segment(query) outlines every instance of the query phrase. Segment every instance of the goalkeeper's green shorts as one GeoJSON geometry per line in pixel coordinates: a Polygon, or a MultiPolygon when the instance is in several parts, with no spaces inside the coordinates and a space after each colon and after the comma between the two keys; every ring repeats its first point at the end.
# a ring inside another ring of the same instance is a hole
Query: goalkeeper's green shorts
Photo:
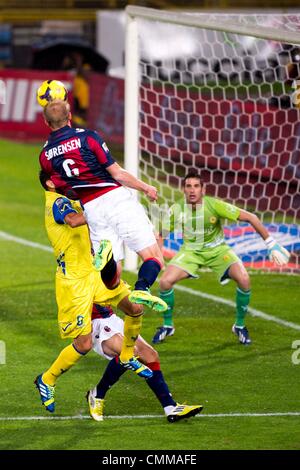
{"type": "Polygon", "coordinates": [[[223,276],[227,269],[234,263],[242,263],[239,257],[235,253],[227,244],[223,243],[222,245],[197,252],[198,251],[187,250],[184,245],[182,247],[169,263],[169,265],[173,265],[178,267],[188,273],[192,278],[198,278],[198,270],[202,267],[207,267],[211,269],[215,272],[220,282],[224,282],[223,276]]]}

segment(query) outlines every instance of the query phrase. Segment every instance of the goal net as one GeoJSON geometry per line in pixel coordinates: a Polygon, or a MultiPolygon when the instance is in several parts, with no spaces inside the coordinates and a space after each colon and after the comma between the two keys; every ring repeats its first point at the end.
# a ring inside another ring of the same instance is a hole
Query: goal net
{"type": "MultiPolygon", "coordinates": [[[[168,12],[136,7],[127,7],[126,70],[125,95],[125,167],[159,189],[160,201],[165,207],[174,203],[179,198],[182,179],[190,169],[198,169],[205,183],[206,194],[221,198],[258,215],[273,237],[292,253],[290,263],[280,270],[287,272],[299,272],[300,240],[299,218],[300,214],[300,14],[286,15],[272,14],[256,15],[208,14],[168,12]]],[[[249,224],[229,224],[225,222],[225,236],[228,243],[248,267],[274,271],[274,265],[268,261],[265,244],[249,224]]],[[[172,236],[165,241],[165,254],[171,256],[180,248],[181,238],[172,236]]],[[[127,268],[134,268],[135,259],[128,257],[127,268]]]]}

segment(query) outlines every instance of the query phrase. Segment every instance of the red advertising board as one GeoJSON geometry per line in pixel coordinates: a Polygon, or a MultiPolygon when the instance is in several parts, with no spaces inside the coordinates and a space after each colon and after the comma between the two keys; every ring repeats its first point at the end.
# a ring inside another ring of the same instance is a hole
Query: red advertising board
{"type": "Polygon", "coordinates": [[[38,104],[36,100],[36,91],[39,86],[44,80],[53,79],[61,80],[64,83],[68,90],[72,90],[73,80],[73,74],[66,72],[19,70],[8,69],[6,70],[0,70],[0,79],[4,85],[5,94],[2,100],[5,104],[0,104],[0,136],[25,140],[45,140],[49,131],[43,120],[42,109],[38,104]]]}

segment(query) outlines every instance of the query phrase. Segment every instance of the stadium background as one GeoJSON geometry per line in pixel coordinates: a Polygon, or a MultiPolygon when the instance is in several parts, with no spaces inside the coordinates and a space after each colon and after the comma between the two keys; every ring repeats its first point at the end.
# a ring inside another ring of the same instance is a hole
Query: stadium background
{"type": "MultiPolygon", "coordinates": [[[[0,0],[0,78],[8,84],[7,106],[0,105],[0,122],[1,230],[0,245],[3,264],[0,287],[2,296],[0,340],[5,341],[7,361],[0,365],[3,393],[11,402],[1,404],[1,418],[36,417],[33,421],[0,420],[4,432],[0,440],[0,449],[30,448],[157,449],[222,448],[226,449],[249,448],[299,448],[300,437],[299,427],[296,423],[299,399],[296,377],[296,365],[291,363],[291,343],[299,338],[298,277],[253,275],[253,308],[282,319],[287,324],[281,325],[275,321],[249,318],[249,325],[256,341],[251,351],[240,351],[228,333],[232,320],[232,306],[204,296],[220,295],[212,275],[206,272],[199,282],[183,283],[183,288],[193,288],[202,298],[199,312],[199,298],[188,291],[178,291],[176,316],[178,337],[159,349],[168,381],[179,397],[191,401],[205,400],[207,413],[244,413],[237,427],[233,416],[223,423],[198,421],[171,430],[152,417],[132,422],[136,433],[142,435],[133,443],[128,436],[132,425],[123,418],[120,422],[124,431],[123,440],[113,442],[109,434],[118,431],[118,421],[110,420],[106,422],[107,437],[83,419],[79,426],[68,419],[48,424],[37,419],[42,414],[31,384],[32,377],[62,345],[56,336],[56,325],[53,278],[54,263],[46,248],[48,244],[43,227],[43,202],[36,178],[38,149],[48,134],[34,96],[37,84],[50,77],[60,79],[69,86],[71,99],[74,107],[74,79],[78,70],[53,67],[53,57],[44,53],[42,72],[34,62],[38,50],[45,51],[44,47],[59,45],[96,48],[108,63],[99,59],[96,67],[104,66],[101,74],[88,68],[87,74],[91,100],[85,119],[88,126],[99,130],[106,139],[114,155],[122,162],[124,137],[124,81],[122,77],[124,61],[123,50],[108,49],[99,29],[107,22],[107,16],[123,8],[129,3],[157,8],[187,8],[185,2],[154,1],[150,2],[87,1],[73,0],[42,2],[31,0],[26,3],[15,0],[0,0]],[[25,386],[20,396],[24,406],[19,405],[17,378],[25,386]],[[31,248],[23,244],[24,240],[39,244],[45,248],[31,248]],[[84,438],[79,428],[94,432],[94,437],[84,438]],[[257,419],[246,414],[270,413],[269,417],[257,419]],[[32,440],[26,437],[29,423],[32,430],[32,440]],[[163,431],[164,435],[159,443],[154,435],[163,431]],[[275,416],[283,410],[292,416],[275,416]],[[277,430],[272,436],[268,431],[273,425],[277,430]],[[69,435],[69,440],[62,438],[61,431],[69,435]],[[38,358],[31,352],[35,349],[39,351],[38,358]],[[278,290],[281,298],[273,299],[278,290]],[[189,383],[181,378],[188,374],[189,383]],[[41,432],[46,434],[46,439],[41,439],[41,432]],[[20,243],[9,236],[20,238],[20,243]]],[[[145,405],[145,388],[132,377],[128,377],[111,392],[106,412],[111,416],[159,414],[159,408],[151,396],[145,405]],[[134,407],[134,395],[138,404],[134,407]]],[[[73,373],[63,378],[60,393],[69,397],[67,405],[58,398],[62,417],[87,414],[82,398],[84,392],[104,366],[93,356],[73,373]]],[[[262,7],[261,2],[231,2],[224,0],[212,4],[218,9],[240,8],[262,7]]],[[[144,336],[149,340],[159,321],[150,314],[144,321],[144,336]]],[[[264,7],[281,9],[298,7],[297,2],[273,2],[265,2],[264,7]]],[[[230,302],[233,298],[233,286],[222,292],[223,300],[230,302]]],[[[199,8],[199,2],[189,1],[188,8],[199,8]]],[[[211,9],[211,2],[202,2],[203,11],[211,9]]],[[[297,231],[293,247],[298,250],[299,236],[297,231]]],[[[127,274],[129,281],[134,278],[127,274]]]]}

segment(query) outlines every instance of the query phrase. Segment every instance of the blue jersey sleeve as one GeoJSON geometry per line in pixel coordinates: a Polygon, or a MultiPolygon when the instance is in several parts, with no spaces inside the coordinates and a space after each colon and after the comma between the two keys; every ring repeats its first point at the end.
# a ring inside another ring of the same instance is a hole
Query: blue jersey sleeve
{"type": "Polygon", "coordinates": [[[60,224],[64,224],[64,218],[65,218],[67,214],[72,213],[72,212],[77,213],[77,212],[72,206],[70,200],[64,197],[61,197],[56,199],[53,205],[53,216],[56,223],[60,224]]]}

